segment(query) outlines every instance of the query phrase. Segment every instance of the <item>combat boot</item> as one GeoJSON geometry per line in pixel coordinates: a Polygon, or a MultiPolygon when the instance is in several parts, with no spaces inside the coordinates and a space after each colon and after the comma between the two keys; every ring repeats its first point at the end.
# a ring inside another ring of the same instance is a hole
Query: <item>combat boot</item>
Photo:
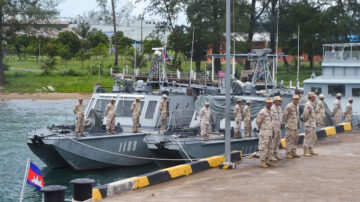
{"type": "Polygon", "coordinates": [[[268,166],[265,161],[261,161],[260,167],[264,168],[268,168],[268,166]]]}
{"type": "Polygon", "coordinates": [[[313,155],[318,155],[317,151],[316,153],[311,147],[310,150],[310,154],[313,155]]]}
{"type": "Polygon", "coordinates": [[[307,157],[311,157],[311,155],[309,151],[310,150],[304,149],[304,156],[307,157]]]}
{"type": "Polygon", "coordinates": [[[291,153],[287,153],[286,158],[289,159],[293,159],[294,158],[291,153]]]}
{"type": "Polygon", "coordinates": [[[274,167],[276,165],[272,163],[268,160],[265,161],[265,162],[267,166],[272,167],[274,167]]]}
{"type": "Polygon", "coordinates": [[[79,134],[78,133],[75,134],[77,139],[78,137],[79,139],[79,134]]]}
{"type": "Polygon", "coordinates": [[[253,135],[251,133],[247,136],[249,137],[253,137],[253,135]]]}
{"type": "Polygon", "coordinates": [[[283,159],[279,157],[277,152],[274,152],[274,156],[277,160],[281,160],[283,159]]]}
{"type": "Polygon", "coordinates": [[[271,155],[269,159],[271,161],[278,161],[278,159],[274,157],[276,156],[272,155],[271,155]]]}
{"type": "Polygon", "coordinates": [[[291,155],[295,158],[300,158],[300,156],[295,153],[297,152],[293,151],[292,150],[291,155]]]}
{"type": "Polygon", "coordinates": [[[80,135],[82,137],[86,137],[82,131],[80,135]]]}
{"type": "Polygon", "coordinates": [[[201,141],[205,141],[205,140],[204,136],[201,136],[201,141]]]}
{"type": "Polygon", "coordinates": [[[234,133],[234,138],[236,139],[240,139],[241,138],[241,134],[239,133],[234,133]]]}

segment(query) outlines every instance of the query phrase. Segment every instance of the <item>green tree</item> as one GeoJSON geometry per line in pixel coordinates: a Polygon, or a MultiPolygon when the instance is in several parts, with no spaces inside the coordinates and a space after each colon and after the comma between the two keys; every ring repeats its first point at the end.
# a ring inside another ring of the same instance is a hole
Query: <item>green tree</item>
{"type": "Polygon", "coordinates": [[[147,39],[143,41],[144,51],[144,52],[148,54],[152,54],[154,51],[151,49],[157,47],[161,47],[162,45],[162,44],[159,38],[155,37],[157,38],[149,39],[147,39]]]}
{"type": "Polygon", "coordinates": [[[86,52],[82,49],[78,52],[77,56],[80,61],[81,61],[82,65],[82,70],[83,68],[84,62],[85,60],[89,60],[91,58],[91,54],[86,52]]]}
{"type": "Polygon", "coordinates": [[[85,39],[87,35],[90,30],[91,27],[89,23],[87,22],[81,21],[83,22],[81,22],[75,27],[73,29],[76,33],[84,39],[84,37],[85,39]]]}
{"type": "Polygon", "coordinates": [[[44,74],[47,75],[56,68],[56,62],[55,58],[51,57],[47,58],[40,61],[44,64],[41,66],[41,70],[42,69],[44,74]]]}
{"type": "MultiPolygon", "coordinates": [[[[116,34],[118,40],[124,36],[122,31],[117,31],[116,34]]],[[[111,39],[111,43],[114,44],[115,44],[115,35],[112,35],[111,39]]]]}
{"type": "MultiPolygon", "coordinates": [[[[143,54],[136,52],[136,68],[140,69],[145,66],[146,66],[146,60],[143,54]]],[[[129,58],[125,59],[130,63],[128,64],[132,67],[134,67],[134,65],[135,57],[131,57],[133,58],[129,58]]]]}
{"type": "Polygon", "coordinates": [[[69,47],[67,46],[60,45],[58,48],[58,52],[60,57],[65,61],[65,67],[67,67],[67,61],[72,59],[74,56],[72,52],[71,52],[69,47]]]}
{"type": "Polygon", "coordinates": [[[88,34],[87,38],[90,43],[90,47],[93,48],[97,47],[100,43],[101,43],[107,46],[109,44],[109,40],[107,36],[100,31],[101,30],[92,29],[88,34]]]}
{"type": "Polygon", "coordinates": [[[58,49],[57,45],[52,42],[49,42],[47,43],[43,46],[42,51],[44,53],[50,57],[54,57],[58,55],[58,49]]]}
{"type": "Polygon", "coordinates": [[[67,46],[67,48],[74,56],[81,48],[81,42],[77,35],[75,33],[68,31],[64,31],[66,32],[60,32],[58,36],[58,42],[62,44],[63,46],[67,46]]]}
{"type": "Polygon", "coordinates": [[[90,51],[96,56],[97,59],[97,56],[102,56],[100,57],[104,58],[108,56],[108,48],[105,44],[101,43],[99,44],[97,44],[99,45],[90,51]]]}

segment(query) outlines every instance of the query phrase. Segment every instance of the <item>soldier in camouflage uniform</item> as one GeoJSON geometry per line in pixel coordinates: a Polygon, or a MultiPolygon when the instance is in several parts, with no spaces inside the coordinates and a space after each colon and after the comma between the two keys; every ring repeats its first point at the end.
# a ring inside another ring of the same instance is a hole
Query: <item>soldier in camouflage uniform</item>
{"type": "Polygon", "coordinates": [[[302,120],[304,124],[305,128],[305,135],[303,145],[304,152],[304,156],[309,157],[312,155],[317,155],[317,154],[313,149],[315,145],[316,137],[316,115],[314,106],[314,102],[316,98],[316,97],[315,93],[309,91],[308,96],[309,102],[308,100],[304,107],[304,111],[302,116],[302,120]]]}
{"type": "Polygon", "coordinates": [[[273,129],[272,118],[271,114],[272,98],[266,98],[265,102],[266,106],[259,112],[256,118],[256,123],[260,131],[258,135],[259,137],[259,141],[258,146],[260,159],[261,161],[260,167],[265,168],[266,168],[270,166],[274,166],[274,164],[269,161],[271,142],[271,140],[273,136],[273,129]]]}
{"type": "Polygon", "coordinates": [[[272,138],[271,145],[270,156],[270,160],[273,161],[281,160],[281,159],[278,155],[279,150],[279,146],[281,142],[281,138],[282,120],[283,122],[282,118],[283,114],[282,115],[281,104],[282,98],[279,96],[275,96],[273,99],[274,103],[271,108],[272,121],[274,133],[274,137],[272,138]]]}
{"type": "Polygon", "coordinates": [[[298,142],[298,132],[300,128],[299,125],[299,106],[298,108],[299,95],[294,93],[293,97],[293,101],[286,106],[284,111],[283,118],[286,124],[285,126],[286,130],[285,140],[286,146],[285,148],[286,152],[286,158],[291,159],[295,158],[299,158],[300,156],[296,154],[296,146],[298,142]]]}
{"type": "Polygon", "coordinates": [[[211,132],[211,120],[210,122],[211,113],[209,109],[210,103],[208,102],[206,102],[204,107],[200,110],[199,116],[200,120],[201,140],[204,141],[206,136],[206,139],[209,139],[209,135],[211,132]]]}
{"type": "Polygon", "coordinates": [[[73,109],[73,113],[74,113],[76,117],[75,130],[76,137],[79,137],[79,133],[82,133],[80,134],[82,137],[86,137],[85,136],[83,133],[83,132],[85,128],[84,111],[83,99],[81,98],[80,97],[78,101],[75,105],[73,109]]]}
{"type": "Polygon", "coordinates": [[[237,99],[237,103],[234,108],[234,115],[235,123],[234,134],[234,138],[242,138],[241,131],[240,133],[241,128],[242,116],[243,110],[242,105],[242,101],[239,97],[239,99],[237,99]]]}
{"type": "Polygon", "coordinates": [[[341,101],[341,97],[342,97],[341,93],[337,93],[336,95],[337,99],[334,102],[334,104],[332,116],[333,117],[334,125],[337,125],[341,123],[342,114],[341,101]]]}
{"type": "Polygon", "coordinates": [[[110,132],[115,135],[115,100],[113,97],[110,102],[106,107],[105,109],[107,121],[106,122],[106,132],[109,136],[110,132]]]}
{"type": "Polygon", "coordinates": [[[349,103],[347,104],[344,116],[345,122],[350,122],[351,124],[353,110],[352,109],[353,98],[349,98],[349,103]]]}
{"type": "Polygon", "coordinates": [[[316,123],[318,127],[326,126],[325,125],[325,110],[324,99],[324,95],[322,94],[319,95],[319,100],[317,102],[315,112],[316,110],[316,123]]]}
{"type": "Polygon", "coordinates": [[[251,131],[252,131],[251,113],[250,107],[251,105],[251,101],[249,100],[247,100],[246,103],[247,104],[244,109],[243,114],[244,126],[245,132],[244,130],[245,136],[246,137],[252,137],[251,131]]]}
{"type": "Polygon", "coordinates": [[[162,101],[161,101],[159,106],[161,117],[160,115],[161,121],[161,131],[166,131],[167,117],[167,95],[165,94],[164,93],[162,101]]]}
{"type": "Polygon", "coordinates": [[[137,97],[135,101],[132,104],[130,109],[132,113],[132,117],[133,125],[132,131],[133,133],[137,133],[139,130],[139,119],[141,114],[140,97],[137,97]]]}

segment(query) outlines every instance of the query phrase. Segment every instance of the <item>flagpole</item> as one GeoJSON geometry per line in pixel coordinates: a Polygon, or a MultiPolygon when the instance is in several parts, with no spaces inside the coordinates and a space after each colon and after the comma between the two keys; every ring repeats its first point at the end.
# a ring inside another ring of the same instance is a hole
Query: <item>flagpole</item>
{"type": "Polygon", "coordinates": [[[20,198],[20,202],[24,201],[23,200],[23,196],[26,183],[28,173],[29,169],[29,166],[30,160],[31,159],[27,158],[26,170],[25,171],[23,184],[20,198]]]}

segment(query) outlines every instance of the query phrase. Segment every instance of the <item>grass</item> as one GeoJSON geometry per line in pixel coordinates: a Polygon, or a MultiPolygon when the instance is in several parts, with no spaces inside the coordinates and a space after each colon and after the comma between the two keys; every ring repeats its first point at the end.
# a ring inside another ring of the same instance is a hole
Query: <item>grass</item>
{"type": "MultiPolygon", "coordinates": [[[[5,72],[6,77],[5,92],[32,93],[36,92],[36,89],[40,89],[45,86],[53,86],[56,90],[58,92],[68,93],[73,92],[88,93],[92,92],[94,86],[98,81],[97,69],[93,76],[89,67],[94,66],[101,63],[103,66],[100,82],[102,86],[113,86],[113,79],[110,75],[109,68],[113,64],[114,56],[112,55],[105,58],[92,58],[84,63],[83,69],[81,63],[78,59],[73,59],[67,62],[66,67],[64,62],[60,58],[56,58],[57,64],[55,71],[48,75],[36,72],[30,72],[19,70],[13,70],[5,72]]],[[[19,61],[16,56],[5,56],[4,61],[11,68],[40,69],[40,65],[33,56],[29,56],[24,60],[19,61]]],[[[279,63],[278,76],[277,74],[278,81],[283,80],[285,85],[289,85],[289,81],[292,80],[294,86],[296,79],[296,67],[292,64],[290,68],[285,67],[282,63],[279,63]]],[[[301,81],[310,77],[311,73],[308,63],[302,63],[300,68],[299,79],[301,81]]],[[[128,62],[124,57],[119,57],[119,68],[121,72],[128,62]]],[[[190,62],[182,62],[182,68],[183,72],[190,72],[190,62]]],[[[201,65],[202,72],[207,66],[207,70],[211,72],[211,65],[204,60],[201,65]]],[[[244,64],[236,64],[236,71],[239,76],[241,71],[245,69],[244,64]]],[[[314,68],[315,72],[318,76],[321,72],[321,67],[320,63],[315,63],[314,68]]],[[[151,61],[148,61],[146,66],[139,71],[146,72],[151,65],[151,61]]],[[[225,70],[225,64],[222,64],[222,70],[225,70]]],[[[195,63],[193,63],[193,70],[195,70],[195,63]]],[[[133,68],[129,66],[131,72],[133,68]]]]}

